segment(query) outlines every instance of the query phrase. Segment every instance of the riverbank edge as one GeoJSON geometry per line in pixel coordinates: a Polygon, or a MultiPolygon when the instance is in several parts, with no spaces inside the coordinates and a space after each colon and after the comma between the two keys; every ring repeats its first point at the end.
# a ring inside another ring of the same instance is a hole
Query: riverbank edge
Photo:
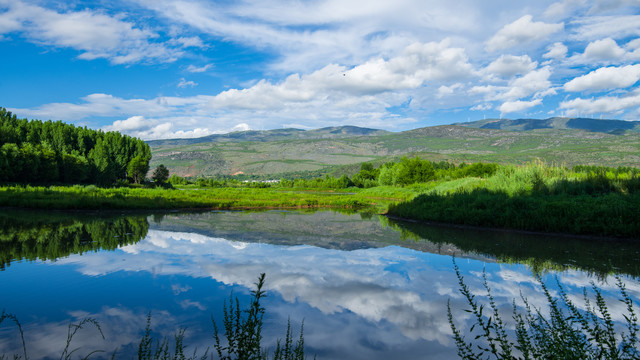
{"type": "Polygon", "coordinates": [[[376,193],[330,193],[307,191],[283,191],[283,189],[259,189],[225,188],[201,190],[171,191],[160,189],[100,188],[90,191],[78,191],[74,187],[33,188],[17,191],[8,187],[0,187],[0,209],[8,210],[15,209],[72,212],[87,212],[107,214],[162,212],[246,211],[327,209],[353,211],[366,211],[380,214],[392,219],[461,228],[479,229],[559,236],[567,236],[588,239],[638,241],[638,237],[614,236],[599,234],[550,231],[512,227],[503,227],[463,224],[453,221],[442,221],[398,215],[393,213],[394,208],[409,205],[412,201],[407,199],[389,198],[382,198],[376,193]]]}
{"type": "Polygon", "coordinates": [[[449,222],[442,222],[407,218],[391,215],[387,213],[380,214],[393,221],[400,222],[419,224],[444,228],[452,228],[466,230],[473,230],[482,231],[490,233],[517,234],[544,236],[572,239],[595,241],[628,242],[638,242],[640,239],[629,237],[621,237],[580,234],[557,232],[538,231],[513,228],[507,228],[484,226],[468,225],[449,222]]]}

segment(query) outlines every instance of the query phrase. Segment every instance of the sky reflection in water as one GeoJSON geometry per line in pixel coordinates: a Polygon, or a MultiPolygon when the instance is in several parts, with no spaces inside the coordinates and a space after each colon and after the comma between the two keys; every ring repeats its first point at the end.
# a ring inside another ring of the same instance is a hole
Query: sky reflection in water
{"type": "MultiPolygon", "coordinates": [[[[363,219],[359,216],[323,212],[314,214],[289,214],[283,217],[272,212],[249,216],[238,213],[215,213],[169,217],[158,224],[152,222],[145,239],[112,252],[87,253],[44,263],[15,263],[0,275],[4,290],[0,298],[0,307],[17,315],[24,324],[30,358],[59,357],[69,321],[91,316],[100,321],[106,340],[97,340],[97,332],[88,327],[73,341],[76,346],[88,344],[80,353],[103,348],[110,354],[116,346],[123,356],[137,347],[147,315],[151,311],[154,330],[163,335],[170,335],[180,326],[187,327],[187,343],[191,352],[196,345],[201,350],[213,344],[210,316],[219,317],[223,302],[232,291],[245,302],[259,274],[266,273],[266,306],[265,345],[272,346],[283,336],[288,316],[297,331],[299,322],[304,319],[307,354],[317,354],[319,359],[457,358],[446,315],[446,301],[450,299],[458,322],[470,324],[471,318],[461,310],[465,306],[458,289],[451,256],[416,250],[401,245],[419,246],[410,240],[403,241],[398,232],[382,226],[377,218],[363,219]],[[355,230],[369,232],[359,235],[372,243],[360,243],[363,248],[347,251],[335,247],[335,242],[322,240],[346,238],[355,230]],[[284,229],[280,232],[269,232],[279,226],[284,229]],[[317,246],[299,245],[295,243],[313,243],[317,246]],[[188,231],[190,222],[194,231],[188,231]]],[[[448,247],[445,252],[456,252],[462,272],[471,288],[481,293],[481,273],[485,269],[495,299],[504,305],[504,316],[510,318],[512,300],[523,293],[533,306],[544,307],[546,301],[527,266],[495,263],[477,254],[464,253],[448,247]]],[[[582,288],[594,281],[609,294],[616,295],[615,280],[609,277],[602,282],[580,271],[568,270],[558,275],[572,297],[581,305],[582,288]]],[[[16,329],[4,322],[0,330],[0,350],[14,352],[16,329]]],[[[638,281],[625,277],[629,292],[635,300],[640,297],[638,281]]],[[[611,308],[620,321],[624,304],[612,300],[611,308]]]]}

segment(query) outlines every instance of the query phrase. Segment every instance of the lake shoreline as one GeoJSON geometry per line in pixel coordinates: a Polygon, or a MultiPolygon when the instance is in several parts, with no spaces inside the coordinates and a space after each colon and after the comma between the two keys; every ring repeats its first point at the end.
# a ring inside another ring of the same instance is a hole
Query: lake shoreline
{"type": "Polygon", "coordinates": [[[586,240],[592,241],[601,240],[615,242],[638,242],[638,238],[626,237],[602,236],[596,235],[556,232],[525,230],[514,228],[507,228],[461,224],[449,222],[442,222],[407,218],[386,214],[380,214],[391,220],[408,223],[412,223],[445,228],[449,228],[475,230],[497,233],[534,235],[586,240]]]}

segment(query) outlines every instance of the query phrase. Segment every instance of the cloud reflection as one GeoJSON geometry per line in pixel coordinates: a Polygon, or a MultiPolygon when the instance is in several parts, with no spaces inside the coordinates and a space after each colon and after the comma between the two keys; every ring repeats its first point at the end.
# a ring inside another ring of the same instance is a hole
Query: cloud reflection
{"type": "MultiPolygon", "coordinates": [[[[270,321],[286,326],[286,318],[305,319],[305,339],[310,351],[323,358],[358,358],[383,358],[392,354],[413,357],[425,352],[425,344],[434,357],[455,358],[455,351],[446,314],[446,303],[449,298],[460,328],[469,328],[473,319],[463,311],[465,303],[459,292],[450,257],[397,246],[391,246],[345,251],[305,245],[274,245],[257,242],[231,241],[224,238],[187,232],[150,229],[145,240],[121,248],[115,252],[92,253],[60,259],[50,265],[73,266],[82,274],[93,276],[108,276],[123,272],[172,279],[178,276],[194,279],[212,279],[231,287],[241,286],[252,289],[258,273],[267,273],[266,291],[277,296],[268,297],[268,313],[273,314],[270,321]]],[[[512,300],[524,295],[534,307],[545,309],[546,301],[535,278],[525,266],[489,263],[471,259],[458,259],[465,280],[475,294],[483,295],[482,274],[484,268],[495,299],[499,302],[506,318],[510,317],[512,300]]],[[[139,330],[145,326],[140,317],[146,315],[138,309],[119,308],[120,316],[112,307],[105,307],[103,313],[89,315],[103,318],[110,328],[120,328],[117,334],[108,334],[124,344],[139,338],[139,330]],[[130,324],[121,319],[135,319],[130,324]]],[[[176,305],[185,312],[214,312],[221,310],[200,299],[194,287],[183,280],[178,284],[173,281],[167,290],[176,297],[176,305]]],[[[588,286],[593,279],[583,272],[568,271],[558,275],[571,297],[581,304],[582,286],[588,286]]],[[[599,286],[608,294],[616,293],[615,278],[606,278],[599,286]]],[[[627,288],[634,299],[640,298],[640,286],[634,281],[627,281],[627,288]]],[[[622,306],[611,301],[614,318],[621,319],[622,306]]],[[[265,338],[270,334],[274,339],[284,336],[272,328],[265,328],[265,338]]],[[[167,312],[160,321],[173,316],[167,312]]],[[[175,318],[174,327],[184,318],[175,318]]],[[[82,313],[73,313],[78,319],[82,313]]]]}

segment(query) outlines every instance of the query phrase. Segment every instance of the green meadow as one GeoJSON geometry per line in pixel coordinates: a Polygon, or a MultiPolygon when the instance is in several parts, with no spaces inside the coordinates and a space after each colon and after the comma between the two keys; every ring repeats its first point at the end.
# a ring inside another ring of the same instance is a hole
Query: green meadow
{"type": "Polygon", "coordinates": [[[521,166],[477,163],[471,164],[432,163],[427,160],[403,158],[400,162],[385,163],[378,168],[365,164],[359,173],[350,178],[346,176],[290,180],[282,179],[278,182],[270,183],[206,179],[191,181],[175,176],[168,179],[175,184],[168,187],[144,187],[135,185],[107,188],[90,185],[60,186],[7,185],[0,188],[0,206],[8,207],[71,210],[93,210],[210,209],[223,210],[289,208],[314,208],[365,209],[397,218],[496,228],[623,238],[640,238],[640,171],[636,168],[610,168],[589,166],[563,167],[534,162],[521,166]]]}

